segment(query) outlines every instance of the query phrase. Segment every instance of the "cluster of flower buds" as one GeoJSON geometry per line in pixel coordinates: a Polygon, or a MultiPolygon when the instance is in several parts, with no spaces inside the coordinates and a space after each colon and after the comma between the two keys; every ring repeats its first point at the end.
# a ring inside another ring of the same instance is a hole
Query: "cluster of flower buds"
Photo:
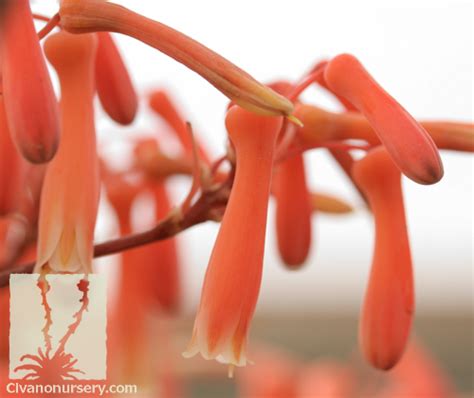
{"type": "Polygon", "coordinates": [[[117,310],[113,317],[119,347],[127,345],[126,357],[130,372],[139,371],[146,314],[142,308],[159,307],[173,314],[179,307],[181,286],[177,247],[173,237],[185,229],[208,220],[222,221],[207,269],[191,340],[184,356],[200,354],[207,359],[217,359],[233,367],[247,364],[247,339],[261,284],[269,199],[275,199],[278,250],[284,263],[293,270],[305,263],[312,240],[312,213],[346,214],[353,208],[341,199],[309,189],[303,154],[316,148],[329,151],[370,208],[375,221],[375,241],[371,271],[360,322],[360,346],[367,360],[378,369],[390,369],[399,361],[407,344],[414,313],[413,271],[401,183],[402,174],[420,184],[435,184],[444,176],[439,150],[474,151],[474,126],[469,123],[417,121],[377,83],[356,57],[345,53],[319,63],[297,82],[280,81],[265,85],[213,51],[176,30],[104,0],[61,0],[59,11],[38,35],[28,0],[12,0],[1,7],[0,100],[0,217],[11,220],[0,225],[0,263],[8,274],[19,270],[14,268],[32,246],[36,248],[34,273],[91,273],[93,257],[123,251],[117,310]],[[225,119],[229,144],[224,156],[212,158],[165,91],[155,90],[149,98],[149,106],[169,127],[182,150],[179,155],[168,155],[154,139],[133,142],[133,163],[129,170],[115,172],[100,158],[96,142],[93,100],[96,93],[106,114],[119,125],[131,125],[138,111],[138,95],[110,32],[125,34],[157,49],[193,70],[231,100],[225,119]],[[102,183],[116,215],[122,237],[94,247],[94,234],[102,183]],[[299,95],[313,83],[335,96],[347,110],[335,114],[301,101],[299,95]],[[135,233],[131,220],[132,206],[142,193],[152,197],[154,226],[148,231],[135,233]],[[168,178],[180,174],[192,177],[190,192],[181,205],[171,203],[165,184],[168,178]],[[60,82],[61,98],[57,100],[45,62],[52,64],[60,82]],[[354,157],[353,149],[365,152],[361,158],[354,157]],[[130,328],[129,318],[137,320],[130,328]]]}

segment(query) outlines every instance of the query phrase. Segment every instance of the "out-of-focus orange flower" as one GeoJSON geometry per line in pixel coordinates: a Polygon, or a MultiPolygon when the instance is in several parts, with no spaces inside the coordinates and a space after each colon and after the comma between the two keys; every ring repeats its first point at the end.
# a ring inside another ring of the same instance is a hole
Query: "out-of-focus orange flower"
{"type": "Polygon", "coordinates": [[[217,359],[230,365],[243,366],[247,363],[245,350],[249,328],[259,293],[262,271],[267,211],[276,139],[283,123],[281,118],[257,116],[239,107],[233,107],[227,112],[226,125],[230,139],[235,149],[237,166],[234,183],[226,210],[207,270],[203,287],[201,301],[195,323],[192,339],[184,355],[189,358],[200,352],[205,359],[217,359]]]}
{"type": "Polygon", "coordinates": [[[337,197],[323,193],[317,192],[311,194],[311,204],[313,209],[319,212],[327,213],[332,214],[345,214],[353,212],[353,207],[349,204],[343,200],[337,197]]]}
{"type": "Polygon", "coordinates": [[[2,95],[0,95],[0,216],[3,216],[18,209],[18,202],[22,193],[25,174],[25,163],[19,154],[13,143],[9,134],[2,95]]]}
{"type": "MultiPolygon", "coordinates": [[[[296,269],[304,263],[308,255],[311,243],[312,230],[311,225],[311,211],[310,196],[307,185],[303,154],[296,154],[278,164],[275,168],[272,186],[272,191],[276,204],[276,226],[278,249],[284,264],[291,268],[296,269]]],[[[293,92],[294,86],[286,81],[276,81],[268,86],[288,98],[293,92]]],[[[294,125],[285,124],[280,133],[278,146],[285,147],[288,136],[293,136],[295,129],[294,125]]]]}
{"type": "Polygon", "coordinates": [[[269,88],[261,84],[247,73],[213,51],[187,36],[165,25],[147,18],[118,5],[100,0],[62,0],[60,9],[61,25],[65,30],[74,33],[80,33],[102,31],[118,32],[135,38],[155,48],[183,64],[200,75],[237,104],[247,109],[261,114],[290,116],[293,111],[292,103],[269,88]]]}
{"type": "MultiPolygon", "coordinates": [[[[193,152],[193,147],[194,145],[191,138],[186,121],[180,113],[168,94],[162,90],[155,90],[150,96],[149,101],[150,107],[168,123],[176,135],[179,140],[181,145],[188,156],[192,156],[193,152]]],[[[206,164],[210,164],[210,158],[207,152],[201,143],[197,143],[198,151],[200,157],[206,164]]]]}
{"type": "Polygon", "coordinates": [[[321,360],[313,364],[308,365],[301,373],[297,383],[298,387],[295,396],[299,398],[319,397],[324,398],[350,398],[355,396],[355,376],[349,367],[331,360],[321,360]]]}
{"type": "Polygon", "coordinates": [[[252,350],[252,357],[256,363],[251,366],[247,367],[238,372],[237,378],[239,395],[240,398],[295,398],[296,392],[298,373],[301,366],[293,357],[285,353],[266,347],[262,347],[257,350],[252,350]]]}
{"type": "Polygon", "coordinates": [[[294,268],[299,266],[304,263],[308,255],[311,243],[312,232],[311,223],[311,210],[310,194],[308,190],[303,156],[298,154],[281,163],[275,170],[273,189],[273,193],[276,200],[276,217],[277,239],[279,252],[285,264],[289,267],[294,268]]]}
{"type": "Polygon", "coordinates": [[[367,119],[373,127],[383,144],[398,166],[406,176],[419,183],[426,184],[432,184],[438,182],[443,177],[443,166],[436,145],[425,130],[400,104],[381,88],[354,56],[347,54],[341,54],[330,61],[325,68],[324,77],[331,90],[350,101],[367,119]]]}
{"type": "Polygon", "coordinates": [[[388,153],[382,146],[371,151],[362,159],[356,162],[353,169],[354,178],[367,197],[375,219],[375,245],[370,276],[361,317],[359,339],[364,355],[373,366],[380,369],[390,369],[396,364],[403,354],[410,332],[414,310],[414,293],[412,265],[401,185],[401,174],[388,153]]]}
{"type": "Polygon", "coordinates": [[[94,125],[93,98],[95,86],[94,79],[94,62],[97,43],[95,35],[74,35],[63,32],[48,37],[45,46],[46,55],[58,74],[61,86],[62,97],[60,101],[62,137],[60,146],[57,154],[47,169],[42,192],[39,221],[38,254],[35,271],[48,270],[55,272],[65,272],[88,273],[92,271],[93,237],[99,198],[99,178],[94,125]]]}
{"type": "Polygon", "coordinates": [[[122,58],[109,32],[97,32],[98,42],[98,46],[95,67],[96,82],[98,95],[103,108],[114,121],[123,125],[127,125],[132,123],[135,117],[138,106],[138,99],[129,74],[122,58]]]}
{"type": "Polygon", "coordinates": [[[448,376],[432,356],[415,338],[408,345],[405,354],[397,365],[387,374],[388,384],[377,396],[377,398],[421,397],[446,398],[454,398],[456,395],[452,384],[448,376]]]}
{"type": "Polygon", "coordinates": [[[12,137],[24,157],[31,162],[36,163],[48,162],[55,155],[59,141],[59,119],[56,99],[35,29],[29,4],[29,0],[15,0],[7,7],[2,34],[2,68],[3,92],[8,123],[12,137]]]}
{"type": "MultiPolygon", "coordinates": [[[[147,275],[146,282],[147,287],[146,291],[152,307],[157,307],[169,313],[174,313],[180,308],[181,300],[181,279],[179,262],[176,238],[169,238],[169,239],[143,247],[140,251],[141,262],[146,269],[145,274],[147,275]]],[[[153,196],[155,207],[155,219],[160,220],[167,216],[172,209],[164,181],[159,181],[149,187],[153,196]]]]}

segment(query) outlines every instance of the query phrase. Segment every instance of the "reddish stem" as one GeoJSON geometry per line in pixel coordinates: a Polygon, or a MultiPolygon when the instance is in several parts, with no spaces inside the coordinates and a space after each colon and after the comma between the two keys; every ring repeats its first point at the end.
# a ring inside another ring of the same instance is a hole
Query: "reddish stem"
{"type": "Polygon", "coordinates": [[[38,36],[39,40],[43,39],[46,35],[50,33],[59,23],[60,22],[60,18],[59,13],[57,13],[49,20],[48,20],[46,25],[38,32],[38,36]]]}

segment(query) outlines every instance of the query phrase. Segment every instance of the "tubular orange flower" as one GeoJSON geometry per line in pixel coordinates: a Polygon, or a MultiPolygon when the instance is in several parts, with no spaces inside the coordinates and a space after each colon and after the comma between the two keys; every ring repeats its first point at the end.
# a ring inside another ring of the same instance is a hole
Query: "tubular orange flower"
{"type": "Polygon", "coordinates": [[[453,398],[457,395],[449,377],[425,348],[420,343],[417,339],[413,339],[408,346],[406,351],[399,363],[387,376],[389,383],[381,392],[377,397],[381,398],[418,397],[438,397],[453,398]]]}
{"type": "Polygon", "coordinates": [[[311,243],[311,211],[310,194],[308,190],[304,165],[304,160],[302,155],[297,155],[290,158],[277,167],[275,174],[274,187],[273,191],[276,201],[276,216],[277,238],[279,251],[282,258],[286,265],[290,267],[297,267],[304,263],[308,255],[311,243]]]}
{"type": "Polygon", "coordinates": [[[15,0],[8,6],[2,34],[3,87],[6,114],[12,138],[26,159],[34,163],[41,163],[49,161],[55,155],[59,140],[59,119],[56,99],[36,33],[28,0],[15,0]]]}
{"type": "Polygon", "coordinates": [[[320,72],[315,79],[318,84],[325,89],[332,93],[341,104],[347,111],[358,111],[349,101],[337,94],[331,91],[326,82],[324,76],[324,71],[328,63],[328,60],[322,60],[315,65],[310,73],[313,73],[319,70],[320,72]]]}
{"type": "Polygon", "coordinates": [[[412,116],[372,78],[362,65],[354,56],[347,54],[341,54],[330,61],[325,69],[325,79],[331,90],[349,100],[368,120],[402,172],[416,182],[423,184],[432,184],[438,182],[443,177],[443,166],[436,145],[422,126],[414,120],[412,116]]]}
{"type": "MultiPolygon", "coordinates": [[[[177,243],[175,238],[171,238],[166,240],[149,245],[142,248],[143,262],[148,266],[146,271],[149,296],[151,303],[170,313],[175,313],[180,308],[181,294],[181,285],[180,270],[178,256],[177,243]]],[[[155,219],[160,220],[167,216],[171,209],[171,205],[164,181],[158,181],[151,187],[155,205],[155,219]]]]}
{"type": "Polygon", "coordinates": [[[189,358],[199,352],[207,359],[217,359],[230,365],[244,366],[247,361],[245,351],[248,331],[259,293],[262,271],[268,201],[276,139],[282,125],[282,119],[255,115],[234,105],[227,113],[226,124],[230,139],[235,148],[237,165],[234,183],[218,236],[209,263],[204,282],[200,306],[195,322],[192,339],[184,355],[189,358]]]}
{"type": "Polygon", "coordinates": [[[330,360],[323,360],[309,365],[302,371],[298,380],[298,386],[296,396],[302,398],[306,397],[337,398],[357,396],[357,380],[353,370],[346,365],[330,360]]]}
{"type": "Polygon", "coordinates": [[[24,162],[20,156],[11,139],[8,129],[3,100],[3,96],[0,95],[0,217],[17,210],[18,206],[18,201],[23,189],[24,178],[25,174],[25,166],[24,162]]]}
{"type": "MultiPolygon", "coordinates": [[[[135,250],[137,264],[142,264],[142,274],[147,276],[141,280],[144,293],[147,297],[148,303],[153,307],[157,306],[166,311],[171,313],[175,312],[179,309],[181,296],[180,273],[177,245],[176,238],[169,238],[169,239],[142,247],[140,250],[135,250]]],[[[155,208],[155,220],[161,220],[168,216],[172,208],[166,187],[165,182],[167,174],[158,175],[155,173],[146,173],[147,182],[148,186],[147,189],[153,196],[155,208]]],[[[137,163],[141,163],[140,158],[146,157],[148,153],[158,153],[159,149],[157,141],[153,139],[147,139],[139,142],[135,148],[135,158],[137,163]]]]}
{"type": "Polygon", "coordinates": [[[401,186],[401,175],[388,153],[382,146],[371,151],[354,165],[353,172],[354,177],[368,199],[375,218],[375,245],[370,276],[365,298],[360,325],[360,335],[359,339],[364,355],[371,364],[377,368],[386,370],[392,368],[402,355],[409,336],[414,309],[414,293],[412,265],[401,186]]]}
{"type": "Polygon", "coordinates": [[[136,114],[138,105],[138,99],[129,74],[122,58],[111,36],[108,32],[100,32],[97,34],[98,40],[98,46],[95,67],[96,82],[98,95],[103,108],[112,119],[118,123],[124,125],[132,124],[136,114]]]}
{"type": "Polygon", "coordinates": [[[56,156],[48,166],[44,182],[41,199],[39,223],[38,254],[35,271],[43,270],[57,272],[66,272],[87,273],[92,272],[93,236],[99,198],[99,181],[94,122],[93,104],[94,86],[94,62],[97,38],[93,35],[72,35],[64,32],[48,37],[45,46],[46,56],[58,73],[62,95],[60,104],[61,114],[62,140],[56,156]]]}
{"type": "Polygon", "coordinates": [[[247,73],[213,51],[187,36],[165,25],[147,18],[118,5],[100,0],[62,0],[60,9],[61,25],[64,29],[72,33],[80,33],[102,31],[118,32],[135,38],[155,48],[183,64],[200,75],[238,105],[260,114],[289,116],[293,111],[292,103],[269,88],[261,84],[247,73]]]}
{"type": "MultiPolygon", "coordinates": [[[[146,314],[149,309],[144,306],[142,281],[143,277],[143,264],[135,254],[145,248],[139,248],[134,250],[128,250],[121,254],[121,264],[116,307],[113,320],[115,332],[113,338],[117,338],[117,345],[113,347],[116,351],[117,358],[113,361],[120,361],[119,372],[123,372],[118,375],[124,381],[137,383],[145,381],[141,378],[146,374],[146,367],[142,360],[147,350],[146,343],[146,314]],[[132,317],[134,322],[130,323],[132,317]]],[[[122,175],[111,174],[104,168],[104,179],[106,186],[107,196],[117,216],[121,236],[132,234],[131,219],[131,208],[139,192],[140,186],[133,185],[124,179],[122,175]]]]}
{"type": "MultiPolygon", "coordinates": [[[[276,202],[276,228],[279,253],[284,263],[290,268],[297,268],[304,263],[308,255],[311,243],[312,230],[311,225],[311,211],[310,196],[307,186],[303,154],[297,154],[280,163],[276,169],[274,175],[272,191],[276,202]]],[[[269,86],[279,93],[288,97],[295,93],[295,86],[285,81],[277,81],[269,86]]],[[[287,137],[293,137],[295,125],[284,125],[280,133],[278,149],[285,148],[287,137]]]]}

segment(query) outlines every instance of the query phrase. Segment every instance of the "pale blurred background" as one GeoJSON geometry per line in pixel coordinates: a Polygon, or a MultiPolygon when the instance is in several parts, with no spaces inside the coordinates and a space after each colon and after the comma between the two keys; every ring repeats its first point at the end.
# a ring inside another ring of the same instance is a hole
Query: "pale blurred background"
{"type": "MultiPolygon", "coordinates": [[[[381,1],[297,1],[270,0],[229,2],[210,0],[188,1],[113,0],[136,11],[180,30],[220,53],[263,82],[282,78],[296,80],[317,61],[346,51],[357,55],[381,84],[417,118],[473,122],[473,6],[471,0],[381,1]]],[[[255,321],[255,334],[269,337],[268,330],[273,330],[273,340],[282,344],[291,340],[304,355],[312,355],[347,352],[356,342],[356,318],[361,304],[370,265],[373,239],[372,222],[356,193],[331,159],[322,150],[305,156],[311,186],[346,199],[359,208],[355,214],[342,217],[315,215],[313,247],[306,266],[298,272],[289,272],[282,265],[277,254],[271,205],[263,283],[255,321]],[[296,319],[290,326],[286,319],[296,319]]],[[[472,390],[472,373],[473,257],[473,156],[468,154],[442,152],[446,177],[436,186],[421,186],[405,179],[404,184],[408,220],[416,277],[417,317],[421,333],[451,370],[464,390],[472,390]]],[[[137,87],[145,94],[154,88],[166,88],[178,101],[183,111],[214,156],[223,155],[226,138],[222,120],[228,100],[197,75],[158,52],[129,38],[116,36],[137,87]]],[[[218,224],[206,223],[181,234],[179,238],[183,264],[185,315],[192,317],[199,299],[201,282],[218,228],[218,224]]],[[[130,128],[121,128],[99,114],[99,140],[104,154],[118,169],[127,165],[125,140],[140,135],[152,135],[164,125],[146,109],[143,101],[139,119],[130,128]]],[[[340,108],[320,90],[313,88],[305,92],[304,99],[332,110],[340,108]]],[[[98,240],[106,239],[114,229],[114,220],[104,203],[105,216],[99,221],[98,240]]],[[[34,9],[51,15],[57,8],[55,0],[34,2],[34,9]]],[[[179,180],[171,186],[177,201],[185,195],[189,180],[179,180]]],[[[113,257],[99,261],[102,267],[112,267],[113,257]]]]}

